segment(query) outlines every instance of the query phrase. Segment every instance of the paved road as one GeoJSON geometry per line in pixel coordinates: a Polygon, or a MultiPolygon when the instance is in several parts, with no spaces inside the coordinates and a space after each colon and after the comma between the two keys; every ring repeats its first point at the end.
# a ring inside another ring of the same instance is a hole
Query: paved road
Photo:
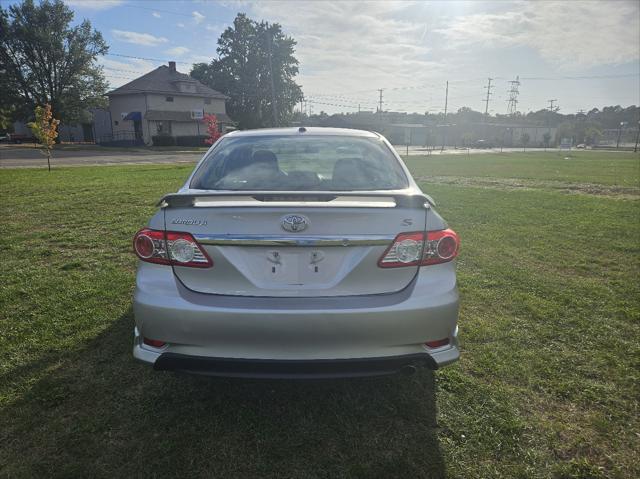
{"type": "MultiPolygon", "coordinates": [[[[61,150],[55,151],[52,160],[52,166],[76,166],[153,163],[179,163],[183,162],[192,163],[197,161],[203,156],[203,152],[181,151],[158,152],[152,151],[133,152],[94,150],[80,150],[74,151],[61,150]]],[[[4,146],[0,147],[0,168],[29,167],[46,167],[46,158],[39,151],[32,148],[4,146]]]]}
{"type": "MultiPolygon", "coordinates": [[[[55,151],[52,161],[52,166],[78,166],[101,165],[128,164],[176,163],[194,163],[202,157],[205,152],[181,151],[113,151],[98,149],[94,150],[89,149],[85,150],[61,150],[55,151]]],[[[0,168],[31,167],[46,167],[46,158],[37,150],[23,146],[17,147],[10,145],[0,145],[0,168]]],[[[410,146],[408,152],[409,156],[420,155],[456,154],[461,155],[495,153],[499,152],[499,149],[459,149],[449,148],[441,152],[439,148],[431,151],[423,147],[410,146]]],[[[406,146],[396,145],[396,150],[403,156],[407,154],[406,146]]],[[[504,152],[522,152],[522,148],[504,148],[504,152]]],[[[526,152],[541,152],[546,150],[540,148],[528,148],[526,152]]]]}

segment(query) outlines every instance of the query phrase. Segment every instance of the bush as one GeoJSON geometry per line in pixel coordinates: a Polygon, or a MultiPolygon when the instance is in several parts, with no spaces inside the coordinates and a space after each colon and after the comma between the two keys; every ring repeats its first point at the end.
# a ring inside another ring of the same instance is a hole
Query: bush
{"type": "Polygon", "coordinates": [[[171,136],[167,135],[158,135],[156,136],[152,136],[152,141],[154,146],[175,146],[176,144],[175,138],[171,136]]]}
{"type": "Polygon", "coordinates": [[[176,137],[176,145],[181,146],[209,146],[204,142],[208,137],[205,135],[191,135],[189,136],[180,136],[176,137]]]}

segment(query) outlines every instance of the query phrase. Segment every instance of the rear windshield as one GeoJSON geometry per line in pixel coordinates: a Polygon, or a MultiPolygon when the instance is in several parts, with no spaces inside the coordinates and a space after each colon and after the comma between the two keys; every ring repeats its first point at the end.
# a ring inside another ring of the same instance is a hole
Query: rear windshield
{"type": "Polygon", "coordinates": [[[407,179],[398,161],[382,140],[374,138],[337,136],[259,136],[251,137],[226,138],[209,154],[192,179],[190,188],[210,190],[320,191],[388,190],[407,188],[407,179]]]}

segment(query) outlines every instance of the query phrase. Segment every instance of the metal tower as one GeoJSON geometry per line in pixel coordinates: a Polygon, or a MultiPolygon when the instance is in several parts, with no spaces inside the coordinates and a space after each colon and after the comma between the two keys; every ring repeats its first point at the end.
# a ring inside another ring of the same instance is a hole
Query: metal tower
{"type": "Polygon", "coordinates": [[[517,111],[517,107],[519,91],[519,87],[520,83],[518,75],[514,81],[509,81],[510,87],[509,92],[508,90],[509,95],[508,104],[508,115],[514,115],[517,111]]]}

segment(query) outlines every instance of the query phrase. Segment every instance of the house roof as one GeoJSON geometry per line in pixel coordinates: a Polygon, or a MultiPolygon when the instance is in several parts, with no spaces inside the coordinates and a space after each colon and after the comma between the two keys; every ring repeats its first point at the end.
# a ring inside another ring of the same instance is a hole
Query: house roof
{"type": "MultiPolygon", "coordinates": [[[[144,115],[145,120],[162,121],[167,121],[190,122],[196,121],[191,115],[190,111],[176,111],[154,110],[148,110],[144,115]]],[[[232,123],[232,120],[224,113],[214,113],[220,123],[232,123]]]]}
{"type": "Polygon", "coordinates": [[[143,93],[155,93],[188,96],[194,96],[223,99],[227,99],[227,96],[219,92],[208,87],[186,74],[178,72],[165,65],[163,65],[140,77],[108,93],[107,96],[143,93]],[[179,82],[186,82],[195,85],[195,92],[183,92],[179,90],[179,82]]]}

